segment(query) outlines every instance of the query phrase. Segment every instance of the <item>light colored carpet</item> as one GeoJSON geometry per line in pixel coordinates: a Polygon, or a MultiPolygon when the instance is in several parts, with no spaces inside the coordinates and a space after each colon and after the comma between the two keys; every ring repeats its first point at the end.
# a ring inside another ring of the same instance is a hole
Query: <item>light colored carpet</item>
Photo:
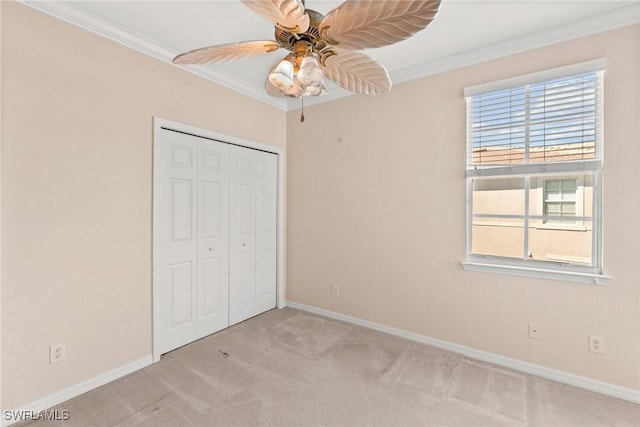
{"type": "Polygon", "coordinates": [[[494,366],[393,336],[291,309],[271,311],[167,354],[158,363],[64,403],[56,408],[69,410],[70,420],[53,422],[39,421],[32,423],[32,427],[59,426],[419,426],[640,426],[640,405],[616,399],[494,366]]]}

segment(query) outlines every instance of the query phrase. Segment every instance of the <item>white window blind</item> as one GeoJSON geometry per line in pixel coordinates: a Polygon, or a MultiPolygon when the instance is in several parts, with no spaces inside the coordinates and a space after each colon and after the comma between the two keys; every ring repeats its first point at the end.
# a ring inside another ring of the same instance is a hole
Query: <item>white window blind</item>
{"type": "Polygon", "coordinates": [[[545,81],[527,84],[468,97],[468,147],[467,164],[468,168],[503,165],[517,165],[601,159],[601,108],[602,72],[590,71],[545,81]]]}

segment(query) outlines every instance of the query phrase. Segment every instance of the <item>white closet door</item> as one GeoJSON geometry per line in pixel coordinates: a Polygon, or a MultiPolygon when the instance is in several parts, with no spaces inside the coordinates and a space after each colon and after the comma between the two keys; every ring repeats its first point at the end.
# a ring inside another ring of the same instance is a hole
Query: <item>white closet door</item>
{"type": "Polygon", "coordinates": [[[198,160],[199,166],[198,175],[198,267],[197,322],[197,339],[228,327],[229,322],[228,311],[229,244],[229,162],[228,145],[213,141],[201,140],[199,144],[198,160]]]}
{"type": "Polygon", "coordinates": [[[155,273],[156,282],[154,299],[161,310],[157,317],[159,332],[156,336],[159,340],[158,347],[162,353],[172,350],[196,339],[197,327],[196,315],[197,287],[197,153],[198,142],[196,138],[170,131],[163,131],[162,142],[155,147],[158,151],[158,182],[155,202],[159,244],[157,246],[155,273]]]}
{"type": "Polygon", "coordinates": [[[168,130],[162,129],[156,146],[155,167],[156,188],[154,204],[155,213],[154,274],[154,308],[155,348],[162,354],[263,312],[276,307],[277,229],[277,155],[210,140],[168,130]]]}
{"type": "Polygon", "coordinates": [[[230,269],[229,304],[229,324],[233,325],[276,306],[276,260],[275,256],[276,240],[276,208],[277,156],[270,153],[236,147],[232,147],[230,156],[230,269]]]}
{"type": "Polygon", "coordinates": [[[276,268],[277,264],[277,155],[258,151],[256,155],[257,172],[256,177],[256,299],[256,315],[276,307],[277,272],[276,268]]]}

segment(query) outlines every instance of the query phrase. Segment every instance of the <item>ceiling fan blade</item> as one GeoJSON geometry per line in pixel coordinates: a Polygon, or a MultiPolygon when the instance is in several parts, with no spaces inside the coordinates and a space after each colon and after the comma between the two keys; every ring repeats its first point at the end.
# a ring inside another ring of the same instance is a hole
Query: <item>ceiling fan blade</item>
{"type": "Polygon", "coordinates": [[[300,0],[241,0],[244,4],[255,12],[261,15],[278,27],[292,33],[303,33],[309,28],[309,18],[305,11],[304,3],[300,0]]]}
{"type": "Polygon", "coordinates": [[[321,55],[320,65],[325,75],[343,88],[358,94],[373,95],[379,95],[390,91],[392,84],[387,71],[384,67],[369,57],[361,53],[342,49],[332,48],[324,51],[321,55]]]}
{"type": "Polygon", "coordinates": [[[273,52],[281,47],[280,44],[274,41],[248,41],[246,42],[232,43],[196,49],[179,55],[173,59],[173,63],[180,64],[200,64],[212,62],[222,62],[253,57],[273,52]]]}
{"type": "Polygon", "coordinates": [[[344,49],[362,49],[379,47],[389,45],[408,38],[423,29],[433,20],[439,9],[440,0],[348,0],[327,14],[319,26],[322,38],[328,43],[344,49]]]}

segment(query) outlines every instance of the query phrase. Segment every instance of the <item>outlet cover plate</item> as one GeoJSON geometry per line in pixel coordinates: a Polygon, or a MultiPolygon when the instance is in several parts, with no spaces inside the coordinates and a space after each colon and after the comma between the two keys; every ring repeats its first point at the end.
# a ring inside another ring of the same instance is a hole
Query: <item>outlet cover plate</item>
{"type": "Polygon", "coordinates": [[[64,342],[60,344],[58,344],[50,346],[49,348],[50,364],[52,364],[60,362],[64,360],[66,356],[66,351],[64,342]]]}
{"type": "Polygon", "coordinates": [[[529,338],[536,339],[541,339],[541,328],[539,324],[531,322],[530,324],[529,322],[529,338]]]}
{"type": "Polygon", "coordinates": [[[590,335],[589,338],[589,351],[592,352],[602,354],[604,353],[604,338],[599,336],[590,335]]]}

